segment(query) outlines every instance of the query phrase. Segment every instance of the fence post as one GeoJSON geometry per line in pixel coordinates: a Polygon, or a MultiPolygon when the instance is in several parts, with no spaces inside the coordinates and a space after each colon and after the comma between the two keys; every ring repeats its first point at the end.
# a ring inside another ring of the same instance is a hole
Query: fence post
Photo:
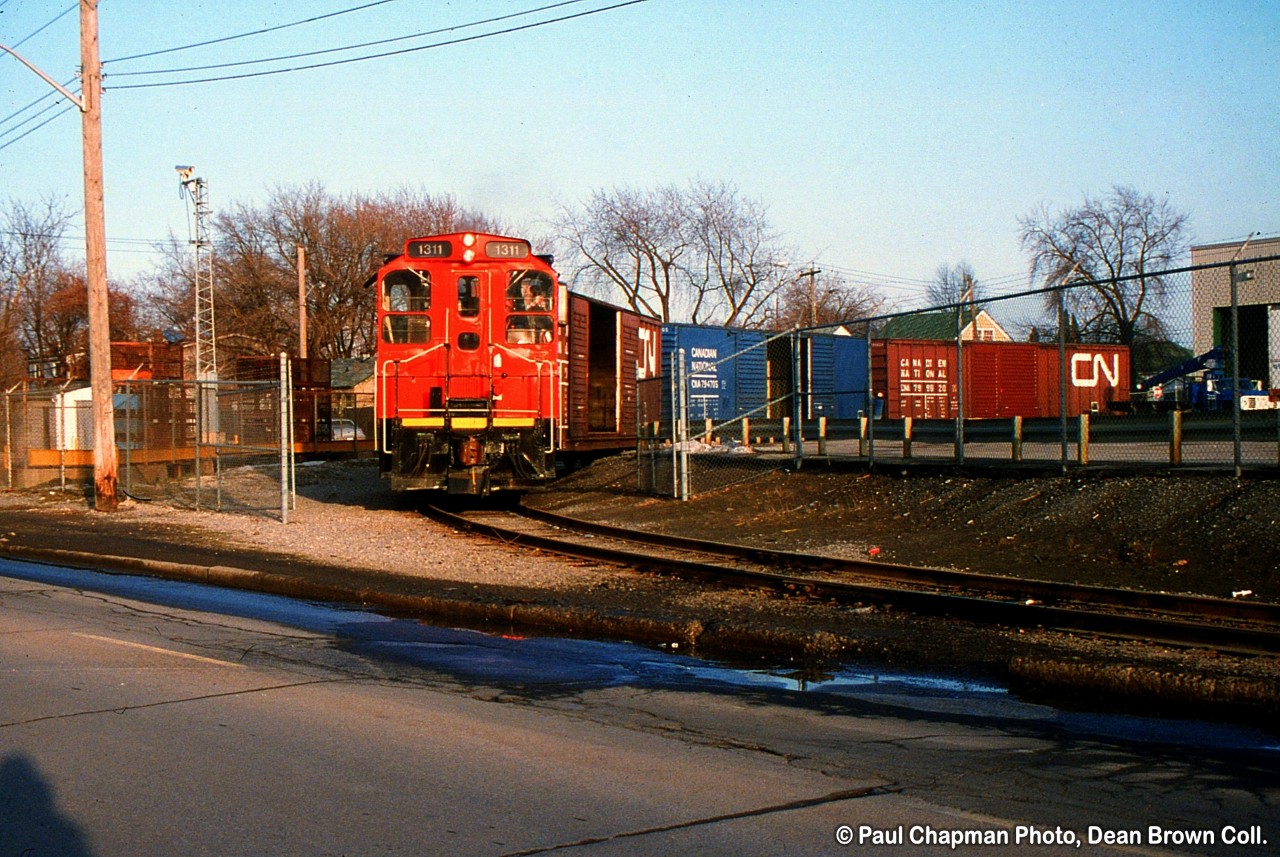
{"type": "Polygon", "coordinates": [[[11,414],[11,399],[12,389],[5,393],[5,453],[7,488],[11,491],[14,486],[13,463],[12,423],[11,414]]]}
{"type": "Polygon", "coordinates": [[[1182,412],[1176,409],[1170,411],[1171,423],[1170,454],[1170,462],[1171,466],[1181,466],[1182,462],[1182,412]]]}
{"type": "Polygon", "coordinates": [[[1238,480],[1242,474],[1242,445],[1239,355],[1239,305],[1238,292],[1239,276],[1234,262],[1229,266],[1231,310],[1231,339],[1232,405],[1233,459],[1235,476],[1238,480]]]}
{"type": "Polygon", "coordinates": [[[743,417],[742,422],[742,444],[744,448],[751,448],[750,437],[750,417],[743,417]]]}
{"type": "Polygon", "coordinates": [[[1087,413],[1081,413],[1079,417],[1078,463],[1083,466],[1088,464],[1089,460],[1089,441],[1090,415],[1087,413]]]}
{"type": "Polygon", "coordinates": [[[794,438],[795,445],[794,449],[795,455],[794,466],[798,469],[802,466],[803,452],[803,426],[804,410],[801,395],[802,376],[800,369],[802,346],[802,337],[795,331],[792,335],[792,406],[794,438]]]}
{"type": "Polygon", "coordinates": [[[205,426],[204,399],[204,382],[196,379],[194,390],[194,401],[196,424],[196,433],[193,452],[194,457],[196,489],[196,510],[200,509],[202,505],[202,456],[205,426]]]}
{"type": "Polygon", "coordinates": [[[679,464],[678,437],[679,403],[679,350],[672,350],[670,357],[669,377],[670,381],[670,428],[671,450],[672,485],[671,495],[673,499],[679,499],[679,464]]]}
{"type": "Polygon", "coordinates": [[[1068,452],[1067,404],[1066,353],[1065,339],[1066,335],[1065,282],[1069,275],[1057,291],[1059,394],[1061,463],[1061,471],[1064,476],[1067,472],[1068,452]]]}
{"type": "Polygon", "coordinates": [[[1013,462],[1021,463],[1022,459],[1023,431],[1023,416],[1013,416],[1013,430],[1011,446],[1011,458],[1013,462]]]}
{"type": "Polygon", "coordinates": [[[866,321],[864,332],[867,344],[866,356],[867,374],[866,409],[859,441],[859,455],[862,456],[862,439],[865,435],[867,441],[867,457],[869,469],[874,466],[874,428],[875,406],[876,400],[874,390],[873,352],[871,332],[871,321],[866,321]]]}
{"type": "Polygon", "coordinates": [[[960,465],[964,465],[965,461],[964,414],[965,408],[963,358],[963,316],[964,306],[962,305],[956,309],[956,356],[957,362],[955,374],[957,385],[957,410],[955,422],[955,457],[960,465]]]}
{"type": "Polygon", "coordinates": [[[125,429],[125,450],[124,463],[125,467],[124,482],[124,492],[127,498],[132,492],[133,488],[131,480],[131,453],[134,442],[132,431],[134,419],[134,413],[133,398],[130,392],[132,388],[127,381],[124,385],[125,397],[126,424],[125,429]]]}
{"type": "Polygon", "coordinates": [[[680,395],[679,433],[680,447],[680,492],[679,499],[686,502],[689,498],[688,423],[688,394],[686,353],[684,349],[680,349],[679,353],[680,395]]]}
{"type": "Polygon", "coordinates": [[[903,436],[902,455],[904,460],[912,458],[912,447],[913,419],[910,415],[903,418],[903,436]]]}
{"type": "Polygon", "coordinates": [[[783,416],[782,421],[781,436],[782,452],[785,454],[791,452],[791,427],[792,417],[783,416]]]}
{"type": "Polygon", "coordinates": [[[283,523],[288,524],[289,500],[288,491],[290,482],[289,475],[289,457],[292,453],[289,392],[289,369],[287,353],[282,351],[279,356],[279,417],[280,487],[281,519],[283,523]]]}
{"type": "Polygon", "coordinates": [[[827,456],[828,452],[827,445],[827,419],[824,415],[818,418],[818,452],[819,456],[827,456]]]}

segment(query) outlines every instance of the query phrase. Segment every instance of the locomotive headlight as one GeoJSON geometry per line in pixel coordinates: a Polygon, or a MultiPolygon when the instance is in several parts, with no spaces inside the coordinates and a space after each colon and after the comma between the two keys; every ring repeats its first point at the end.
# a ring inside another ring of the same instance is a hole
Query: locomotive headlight
{"type": "Polygon", "coordinates": [[[475,256],[475,251],[472,249],[465,249],[462,255],[463,262],[470,262],[474,260],[475,256]]]}
{"type": "Polygon", "coordinates": [[[475,234],[468,233],[464,235],[462,240],[464,247],[474,247],[476,240],[475,234]]]}

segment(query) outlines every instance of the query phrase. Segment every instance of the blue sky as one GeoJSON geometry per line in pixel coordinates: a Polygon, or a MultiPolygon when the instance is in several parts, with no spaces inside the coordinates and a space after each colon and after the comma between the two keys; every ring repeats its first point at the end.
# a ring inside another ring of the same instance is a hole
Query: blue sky
{"type": "MultiPolygon", "coordinates": [[[[279,67],[264,65],[186,74],[128,76],[129,72],[239,61],[382,40],[533,9],[550,1],[438,2],[399,0],[264,35],[137,60],[119,58],[253,31],[364,5],[371,0],[101,0],[101,53],[105,64],[104,137],[110,274],[124,279],[150,267],[149,242],[189,234],[174,165],[191,163],[208,183],[213,208],[262,203],[271,187],[319,182],[333,193],[389,191],[404,185],[455,194],[463,204],[500,216],[515,232],[539,234],[559,202],[575,204],[597,189],[723,179],[768,206],[771,221],[799,260],[883,284],[901,301],[910,301],[940,264],[966,261],[997,290],[1025,285],[1026,259],[1018,246],[1017,219],[1041,205],[1060,208],[1126,183],[1189,212],[1192,238],[1200,244],[1280,232],[1280,2],[785,2],[654,0],[515,33],[354,64],[241,80],[133,90],[130,85],[279,67]]],[[[78,209],[82,190],[78,114],[72,110],[15,142],[31,111],[7,118],[47,93],[46,85],[11,58],[0,56],[0,201],[60,195],[78,209]]],[[[0,40],[63,82],[78,65],[78,17],[73,0],[0,0],[0,40]]],[[[510,21],[362,51],[406,48],[611,6],[619,0],[587,0],[510,21]]]]}

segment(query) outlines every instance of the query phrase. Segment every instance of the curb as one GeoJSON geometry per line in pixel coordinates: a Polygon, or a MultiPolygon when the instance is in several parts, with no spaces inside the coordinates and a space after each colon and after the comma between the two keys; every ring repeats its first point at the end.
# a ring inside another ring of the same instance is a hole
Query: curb
{"type": "Polygon", "coordinates": [[[309,600],[371,605],[411,614],[489,626],[516,627],[539,631],[669,645],[725,654],[770,652],[809,656],[834,655],[857,646],[857,642],[826,631],[807,632],[721,623],[705,624],[699,619],[662,619],[543,604],[482,602],[437,596],[390,593],[373,587],[348,587],[318,583],[296,576],[221,565],[206,566],[49,548],[0,546],[0,556],[106,571],[137,573],[157,578],[226,587],[309,600]]]}
{"type": "MultiPolygon", "coordinates": [[[[136,573],[158,578],[240,589],[307,600],[372,605],[403,613],[489,627],[496,626],[662,645],[724,656],[765,653],[819,659],[862,650],[863,641],[824,631],[809,632],[711,621],[650,618],[551,605],[481,602],[435,596],[392,593],[369,587],[348,587],[316,583],[301,577],[221,565],[205,566],[56,549],[0,545],[0,556],[105,571],[136,573]]],[[[1080,663],[1029,657],[1012,657],[1005,665],[1005,676],[1012,688],[1044,701],[1073,708],[1082,693],[1089,696],[1090,702],[1159,715],[1164,706],[1172,705],[1185,714],[1222,717],[1267,726],[1280,710],[1280,688],[1256,680],[1175,675],[1149,667],[1080,663]]]]}

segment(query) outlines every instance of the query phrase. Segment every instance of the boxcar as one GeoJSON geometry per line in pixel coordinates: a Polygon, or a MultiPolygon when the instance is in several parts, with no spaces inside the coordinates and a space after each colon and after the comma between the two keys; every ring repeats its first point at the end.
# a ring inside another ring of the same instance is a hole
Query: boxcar
{"type": "MultiPolygon", "coordinates": [[[[1061,415],[1059,351],[1056,343],[1014,343],[964,342],[963,349],[964,416],[970,419],[1022,417],[1057,417],[1061,415]]],[[[954,419],[959,409],[959,379],[956,342],[940,340],[873,340],[871,350],[872,386],[887,418],[954,419]]],[[[1075,344],[1066,345],[1066,415],[1123,410],[1128,404],[1130,387],[1130,358],[1127,346],[1075,344]]]]}
{"type": "Polygon", "coordinates": [[[865,409],[867,396],[867,340],[833,333],[802,334],[797,355],[790,333],[778,334],[763,331],[669,322],[662,327],[662,375],[667,382],[663,389],[665,414],[670,408],[670,377],[674,374],[673,359],[683,350],[685,356],[690,419],[723,422],[746,417],[756,420],[773,420],[794,415],[792,394],[799,383],[801,418],[812,419],[822,416],[845,419],[855,417],[865,409]]]}

